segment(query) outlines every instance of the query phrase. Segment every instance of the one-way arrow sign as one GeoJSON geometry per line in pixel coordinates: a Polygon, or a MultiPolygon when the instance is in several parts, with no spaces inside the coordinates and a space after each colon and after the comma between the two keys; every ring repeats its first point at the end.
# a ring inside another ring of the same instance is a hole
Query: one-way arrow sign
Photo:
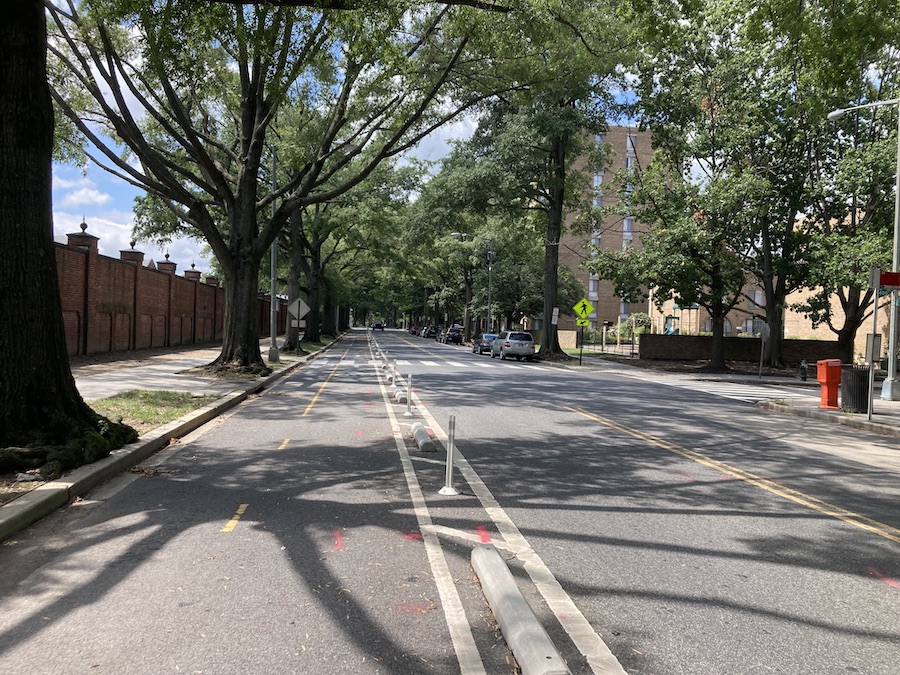
{"type": "Polygon", "coordinates": [[[299,320],[308,314],[311,308],[301,299],[299,298],[289,305],[288,309],[289,313],[299,320]]]}

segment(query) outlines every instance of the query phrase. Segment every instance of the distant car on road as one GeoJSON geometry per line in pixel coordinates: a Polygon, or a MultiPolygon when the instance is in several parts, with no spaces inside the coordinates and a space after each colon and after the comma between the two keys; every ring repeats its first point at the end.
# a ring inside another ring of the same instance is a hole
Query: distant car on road
{"type": "Polygon", "coordinates": [[[445,343],[462,344],[463,338],[461,328],[451,327],[441,334],[439,341],[445,343]]]}
{"type": "Polygon", "coordinates": [[[480,354],[491,351],[491,343],[497,338],[497,334],[486,333],[473,340],[472,352],[480,354]]]}
{"type": "Polygon", "coordinates": [[[422,331],[421,336],[425,338],[436,338],[438,331],[434,325],[425,327],[422,331]]]}
{"type": "Polygon", "coordinates": [[[384,323],[381,321],[375,321],[372,325],[373,330],[384,330],[384,323]]]}
{"type": "Polygon", "coordinates": [[[520,361],[523,357],[530,361],[534,359],[534,340],[530,333],[522,331],[507,331],[502,333],[492,342],[491,349],[491,359],[499,355],[502,361],[508,357],[513,356],[520,361]]]}

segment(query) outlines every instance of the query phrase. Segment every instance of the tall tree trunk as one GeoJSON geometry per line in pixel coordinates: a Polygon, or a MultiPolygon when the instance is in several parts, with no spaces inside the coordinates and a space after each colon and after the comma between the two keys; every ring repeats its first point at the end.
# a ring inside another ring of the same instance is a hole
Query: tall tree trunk
{"type": "MultiPolygon", "coordinates": [[[[854,347],[857,333],[866,318],[866,309],[873,298],[874,293],[870,291],[863,293],[861,288],[853,287],[848,287],[846,298],[841,300],[845,318],[843,325],[836,331],[838,344],[838,357],[844,363],[854,363],[854,347]]],[[[884,331],[886,336],[889,328],[884,331]]]]}
{"type": "Polygon", "coordinates": [[[546,358],[561,353],[556,327],[552,322],[552,314],[557,302],[558,288],[559,244],[562,231],[564,200],[564,189],[566,173],[565,160],[568,138],[564,136],[555,138],[551,152],[551,161],[553,173],[549,190],[549,202],[547,214],[547,230],[545,246],[543,296],[543,327],[539,356],[546,358]]]}
{"type": "Polygon", "coordinates": [[[714,371],[721,371],[727,369],[725,358],[724,335],[724,326],[725,316],[723,312],[719,311],[711,314],[712,330],[712,340],[710,356],[710,360],[707,369],[714,371]]]}
{"type": "Polygon", "coordinates": [[[225,274],[225,304],[223,338],[223,343],[220,355],[211,365],[212,369],[219,371],[234,371],[253,374],[264,375],[271,373],[271,369],[265,365],[260,352],[259,341],[258,288],[260,258],[250,255],[243,256],[239,254],[233,257],[232,272],[225,274]]]}
{"type": "Polygon", "coordinates": [[[321,248],[321,244],[313,241],[300,262],[306,279],[307,300],[310,310],[306,318],[306,340],[310,342],[318,342],[321,337],[323,320],[322,301],[321,248]]]}
{"type": "Polygon", "coordinates": [[[134,429],[99,418],[83,401],[75,385],[68,358],[62,314],[52,230],[51,165],[54,121],[46,73],[46,22],[43,3],[39,0],[8,0],[0,26],[0,48],[5,57],[0,73],[0,200],[0,249],[5,253],[0,276],[0,446],[41,446],[28,451],[3,453],[3,470],[44,465],[55,460],[64,469],[94,460],[137,438],[134,429]],[[63,446],[80,438],[69,461],[57,457],[49,446],[63,446]],[[17,466],[17,456],[26,464],[17,466]]]}
{"type": "MultiPolygon", "coordinates": [[[[287,285],[289,305],[299,300],[303,289],[300,279],[303,274],[303,252],[300,232],[301,218],[299,209],[291,216],[287,235],[283,238],[287,254],[288,262],[287,285]]],[[[289,314],[285,342],[281,350],[299,353],[305,353],[301,346],[299,322],[289,314]],[[296,320],[298,325],[293,325],[296,320]]],[[[304,319],[308,321],[308,314],[304,319]]]]}

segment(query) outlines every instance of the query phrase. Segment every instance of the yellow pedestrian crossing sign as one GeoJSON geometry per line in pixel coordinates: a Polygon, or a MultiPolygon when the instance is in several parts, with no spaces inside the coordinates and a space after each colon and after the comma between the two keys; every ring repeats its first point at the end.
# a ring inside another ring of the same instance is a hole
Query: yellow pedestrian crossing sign
{"type": "Polygon", "coordinates": [[[587,299],[583,299],[576,303],[573,309],[578,317],[582,319],[587,319],[594,310],[593,306],[587,299]]]}
{"type": "Polygon", "coordinates": [[[589,327],[591,322],[587,319],[582,319],[578,318],[580,319],[576,319],[576,325],[580,327],[589,327]]]}

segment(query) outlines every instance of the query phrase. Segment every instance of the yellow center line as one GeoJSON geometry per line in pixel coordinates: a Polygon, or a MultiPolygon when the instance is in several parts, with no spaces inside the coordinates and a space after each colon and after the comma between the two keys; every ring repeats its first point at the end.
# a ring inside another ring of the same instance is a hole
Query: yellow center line
{"type": "Polygon", "coordinates": [[[845,522],[892,541],[900,543],[900,529],[891,526],[824,501],[748,471],[743,470],[697,452],[651,436],[580,408],[565,406],[565,409],[667,451],[703,465],[820,513],[845,522]]]}
{"type": "Polygon", "coordinates": [[[249,504],[241,504],[238,508],[235,514],[232,518],[220,531],[224,533],[229,533],[233,531],[238,523],[241,517],[249,506],[249,504]]]}
{"type": "Polygon", "coordinates": [[[340,359],[331,372],[319,388],[312,400],[306,408],[302,416],[307,416],[317,401],[322,392],[330,380],[334,375],[338,369],[345,357],[349,353],[350,349],[348,348],[341,357],[340,359]]]}
{"type": "Polygon", "coordinates": [[[284,439],[284,440],[281,444],[277,449],[279,450],[283,450],[288,446],[290,439],[284,439]]]}

